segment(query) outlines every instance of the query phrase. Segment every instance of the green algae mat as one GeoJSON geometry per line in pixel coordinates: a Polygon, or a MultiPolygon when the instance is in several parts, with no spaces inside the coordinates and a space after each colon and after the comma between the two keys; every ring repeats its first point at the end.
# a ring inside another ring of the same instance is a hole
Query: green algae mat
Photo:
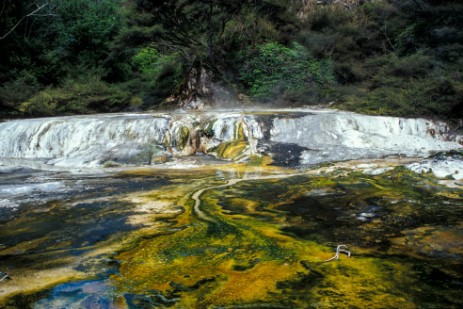
{"type": "Polygon", "coordinates": [[[346,164],[332,165],[305,170],[287,170],[266,166],[230,165],[184,170],[141,169],[116,175],[104,180],[104,187],[110,188],[113,179],[138,179],[146,184],[106,195],[99,191],[27,207],[14,217],[0,224],[0,270],[10,277],[0,281],[0,307],[13,308],[457,308],[463,306],[463,192],[458,181],[451,186],[428,175],[419,175],[400,166],[392,166],[375,175],[369,175],[346,164]]]}

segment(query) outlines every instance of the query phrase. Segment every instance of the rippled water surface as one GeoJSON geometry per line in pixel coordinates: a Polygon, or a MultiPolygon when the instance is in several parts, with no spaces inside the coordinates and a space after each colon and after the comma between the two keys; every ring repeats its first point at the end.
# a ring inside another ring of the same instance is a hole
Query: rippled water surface
{"type": "Polygon", "coordinates": [[[0,307],[11,308],[151,308],[155,307],[190,308],[340,308],[459,308],[463,306],[463,192],[458,184],[455,189],[444,186],[430,176],[416,174],[399,166],[380,175],[369,175],[346,168],[333,166],[305,171],[240,165],[222,165],[205,168],[174,170],[138,170],[116,174],[81,175],[27,170],[4,171],[0,176],[0,270],[10,276],[0,282],[0,307]],[[339,259],[333,259],[338,245],[345,245],[352,256],[340,251],[339,259]]]}

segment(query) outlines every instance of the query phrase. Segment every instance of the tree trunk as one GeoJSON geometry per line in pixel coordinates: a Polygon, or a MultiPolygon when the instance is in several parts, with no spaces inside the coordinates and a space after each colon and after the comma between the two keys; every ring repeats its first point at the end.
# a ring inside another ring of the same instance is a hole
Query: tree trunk
{"type": "Polygon", "coordinates": [[[213,105],[212,94],[213,94],[212,85],[212,79],[213,73],[209,70],[205,68],[202,64],[197,64],[192,67],[187,76],[185,80],[184,84],[181,88],[176,100],[178,105],[182,107],[195,110],[199,110],[203,109],[207,106],[213,105]]]}
{"type": "Polygon", "coordinates": [[[209,5],[207,15],[208,24],[207,45],[207,59],[211,66],[213,66],[213,61],[214,56],[213,51],[213,39],[214,31],[212,22],[213,10],[213,5],[212,1],[209,1],[209,5]]]}

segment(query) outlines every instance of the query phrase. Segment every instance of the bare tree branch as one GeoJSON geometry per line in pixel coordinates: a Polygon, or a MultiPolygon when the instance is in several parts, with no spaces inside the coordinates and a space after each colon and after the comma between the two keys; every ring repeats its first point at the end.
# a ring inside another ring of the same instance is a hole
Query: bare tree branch
{"type": "Polygon", "coordinates": [[[1,35],[0,40],[2,40],[4,39],[14,31],[22,22],[25,19],[32,16],[42,16],[40,17],[47,16],[51,16],[55,15],[50,13],[48,14],[36,14],[38,13],[43,9],[48,6],[50,5],[49,1],[45,1],[44,3],[40,5],[37,3],[36,2],[37,7],[35,10],[28,14],[22,17],[9,31],[2,36],[1,35]]]}
{"type": "Polygon", "coordinates": [[[5,9],[7,1],[3,1],[3,5],[1,11],[0,12],[0,16],[4,14],[3,13],[5,9]]]}

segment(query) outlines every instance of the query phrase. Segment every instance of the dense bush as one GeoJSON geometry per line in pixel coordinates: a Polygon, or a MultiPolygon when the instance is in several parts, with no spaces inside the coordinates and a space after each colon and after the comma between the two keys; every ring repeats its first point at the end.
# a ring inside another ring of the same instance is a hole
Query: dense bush
{"type": "Polygon", "coordinates": [[[317,85],[321,86],[334,83],[333,69],[332,62],[326,59],[320,60],[311,59],[305,49],[300,44],[293,44],[292,49],[277,43],[268,43],[257,46],[257,52],[247,51],[250,55],[246,61],[241,72],[241,79],[246,86],[248,86],[250,95],[255,98],[264,101],[284,95],[285,96],[298,92],[305,88],[313,85],[317,85]]]}
{"type": "Polygon", "coordinates": [[[153,47],[148,46],[140,49],[135,55],[132,60],[135,70],[138,74],[135,83],[131,83],[133,87],[132,91],[137,92],[144,100],[144,107],[148,108],[162,103],[164,99],[177,91],[181,84],[184,71],[180,55],[176,53],[166,54],[162,54],[153,47]]]}
{"type": "Polygon", "coordinates": [[[338,107],[376,114],[461,118],[463,110],[463,33],[460,29],[463,22],[463,4],[457,1],[363,1],[346,9],[342,1],[320,6],[310,2],[276,0],[268,1],[202,1],[178,0],[157,2],[140,0],[55,0],[38,16],[24,17],[37,5],[37,0],[14,1],[5,0],[0,15],[0,30],[10,29],[21,19],[20,25],[0,41],[0,116],[28,116],[85,113],[153,108],[181,95],[185,88],[199,96],[201,92],[188,89],[191,85],[208,88],[200,81],[192,81],[193,72],[207,72],[207,81],[230,89],[229,94],[237,93],[248,101],[296,105],[334,103],[338,107]]]}
{"type": "Polygon", "coordinates": [[[0,87],[0,115],[15,115],[18,113],[17,109],[20,104],[35,94],[40,90],[40,86],[38,82],[36,77],[31,73],[27,71],[22,71],[24,72],[19,73],[17,78],[12,81],[3,83],[0,87]]]}
{"type": "Polygon", "coordinates": [[[80,80],[69,79],[65,81],[61,87],[47,87],[23,102],[19,105],[18,110],[25,115],[30,116],[48,116],[61,115],[84,114],[103,112],[113,112],[131,108],[137,108],[140,103],[136,97],[131,96],[129,92],[116,85],[111,85],[101,80],[99,76],[95,75],[87,75],[85,79],[82,75],[80,80]]]}
{"type": "Polygon", "coordinates": [[[56,113],[89,112],[85,110],[53,108],[54,104],[45,104],[49,98],[43,93],[36,93],[45,88],[45,93],[51,89],[68,89],[68,85],[63,85],[64,81],[81,79],[87,76],[89,70],[102,69],[105,65],[105,61],[111,49],[112,41],[122,25],[122,12],[121,8],[122,0],[104,0],[98,1],[76,0],[58,0],[49,2],[32,0],[18,1],[5,0],[0,11],[0,36],[5,36],[0,41],[0,106],[3,114],[20,116],[25,111],[30,115],[56,113]],[[44,111],[31,112],[34,105],[43,105],[44,111]],[[38,102],[28,108],[24,108],[30,100],[38,102]],[[33,10],[43,5],[43,9],[34,14],[30,15],[33,10]],[[6,30],[13,30],[7,35],[6,30]]]}

